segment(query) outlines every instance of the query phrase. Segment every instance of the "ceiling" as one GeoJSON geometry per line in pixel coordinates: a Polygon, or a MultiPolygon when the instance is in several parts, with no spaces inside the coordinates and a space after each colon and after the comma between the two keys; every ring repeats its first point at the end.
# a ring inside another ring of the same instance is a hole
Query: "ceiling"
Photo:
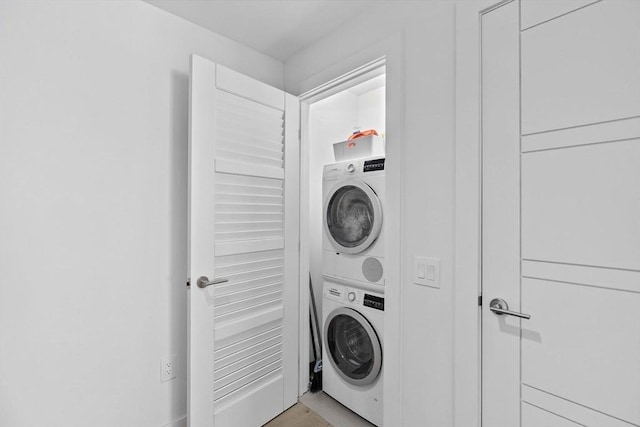
{"type": "Polygon", "coordinates": [[[283,62],[299,51],[319,40],[350,20],[357,18],[358,14],[380,2],[379,0],[198,0],[144,0],[149,3],[171,13],[283,62]]]}

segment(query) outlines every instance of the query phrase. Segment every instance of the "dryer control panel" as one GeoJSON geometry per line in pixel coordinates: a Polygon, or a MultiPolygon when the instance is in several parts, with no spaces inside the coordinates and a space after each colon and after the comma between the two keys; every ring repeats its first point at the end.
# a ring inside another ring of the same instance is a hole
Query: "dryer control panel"
{"type": "Polygon", "coordinates": [[[359,159],[338,163],[325,165],[323,169],[323,180],[329,180],[351,178],[358,176],[365,176],[378,175],[373,172],[379,172],[384,175],[385,165],[385,157],[375,157],[377,158],[359,159]]]}
{"type": "Polygon", "coordinates": [[[363,172],[368,172],[375,171],[384,170],[385,160],[385,158],[378,158],[380,159],[376,159],[364,161],[363,172]]]}

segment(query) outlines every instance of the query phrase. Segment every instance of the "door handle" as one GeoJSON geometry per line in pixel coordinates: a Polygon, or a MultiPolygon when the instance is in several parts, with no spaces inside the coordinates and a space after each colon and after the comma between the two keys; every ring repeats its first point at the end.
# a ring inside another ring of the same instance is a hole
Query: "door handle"
{"type": "Polygon", "coordinates": [[[210,281],[207,276],[201,276],[197,281],[197,286],[200,288],[204,288],[211,285],[219,284],[228,282],[228,279],[224,278],[217,278],[213,280],[210,281]]]}
{"type": "Polygon", "coordinates": [[[525,319],[529,319],[532,317],[528,314],[520,313],[518,312],[510,311],[508,305],[506,301],[500,298],[495,298],[491,300],[489,308],[493,312],[497,315],[509,315],[525,319]]]}

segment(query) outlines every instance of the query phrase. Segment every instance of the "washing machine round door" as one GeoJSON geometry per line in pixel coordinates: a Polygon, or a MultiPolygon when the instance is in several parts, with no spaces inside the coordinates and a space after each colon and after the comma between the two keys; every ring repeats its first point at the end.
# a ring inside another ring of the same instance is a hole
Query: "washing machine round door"
{"type": "Polygon", "coordinates": [[[338,252],[350,254],[360,253],[367,249],[378,237],[382,226],[382,207],[379,199],[370,186],[363,182],[356,180],[347,180],[336,185],[325,200],[324,211],[324,226],[326,234],[338,252]]]}
{"type": "Polygon", "coordinates": [[[382,368],[382,348],[381,343],[374,329],[367,319],[354,309],[342,307],[332,311],[325,322],[325,358],[328,357],[336,372],[346,381],[351,384],[361,386],[370,384],[376,380],[382,368]]]}

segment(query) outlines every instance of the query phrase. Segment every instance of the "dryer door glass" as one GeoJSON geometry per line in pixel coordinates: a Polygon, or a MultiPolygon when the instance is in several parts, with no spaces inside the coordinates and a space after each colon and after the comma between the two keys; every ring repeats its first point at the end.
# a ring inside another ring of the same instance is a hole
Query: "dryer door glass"
{"type": "Polygon", "coordinates": [[[328,231],[338,245],[344,248],[356,248],[362,245],[370,236],[374,229],[375,215],[376,215],[372,201],[368,194],[360,187],[352,185],[346,185],[339,188],[333,195],[328,203],[326,217],[328,231]]]}
{"type": "Polygon", "coordinates": [[[350,383],[358,385],[367,385],[375,380],[381,368],[381,345],[378,338],[370,324],[358,313],[353,310],[343,310],[341,314],[337,314],[331,317],[326,327],[326,342],[331,361],[342,378],[350,383]]]}

